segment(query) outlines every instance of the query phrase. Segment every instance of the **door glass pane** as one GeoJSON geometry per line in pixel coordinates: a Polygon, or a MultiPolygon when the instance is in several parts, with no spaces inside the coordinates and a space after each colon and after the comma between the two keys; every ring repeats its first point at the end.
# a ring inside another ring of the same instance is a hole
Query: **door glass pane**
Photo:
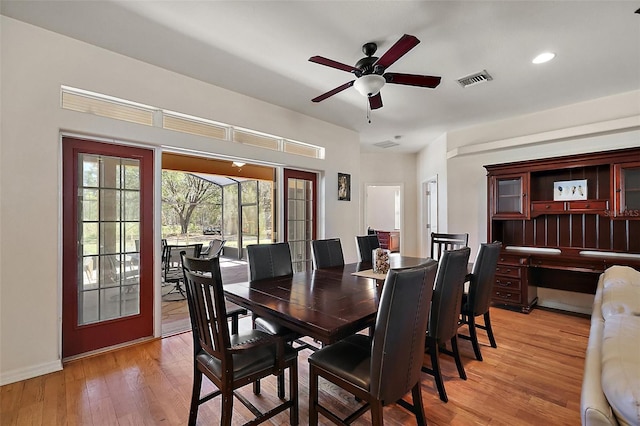
{"type": "Polygon", "coordinates": [[[84,221],[97,221],[99,216],[98,204],[99,200],[98,197],[99,191],[95,189],[84,189],[81,199],[82,203],[82,217],[84,221]]]}
{"type": "Polygon", "coordinates": [[[78,257],[78,305],[78,325],[88,324],[140,313],[139,283],[140,195],[140,165],[138,160],[96,155],[78,154],[80,169],[79,186],[77,190],[79,201],[78,241],[81,245],[78,257]]]}
{"type": "Polygon", "coordinates": [[[313,217],[312,212],[313,182],[303,179],[289,178],[287,183],[288,193],[287,208],[287,240],[290,244],[292,252],[292,258],[294,272],[303,271],[311,267],[311,241],[313,237],[313,217]]]}

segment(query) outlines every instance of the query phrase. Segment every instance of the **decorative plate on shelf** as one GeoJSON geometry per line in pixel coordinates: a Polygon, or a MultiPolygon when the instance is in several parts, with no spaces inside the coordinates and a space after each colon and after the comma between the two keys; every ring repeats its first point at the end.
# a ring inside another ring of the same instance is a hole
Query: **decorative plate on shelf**
{"type": "Polygon", "coordinates": [[[554,182],[554,201],[575,200],[587,200],[587,179],[582,180],[560,181],[554,182]]]}

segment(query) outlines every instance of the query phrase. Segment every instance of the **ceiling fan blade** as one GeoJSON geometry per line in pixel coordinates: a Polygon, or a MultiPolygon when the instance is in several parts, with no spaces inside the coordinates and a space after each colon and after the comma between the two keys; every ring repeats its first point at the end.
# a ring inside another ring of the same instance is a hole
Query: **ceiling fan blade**
{"type": "Polygon", "coordinates": [[[433,88],[437,87],[441,81],[441,77],[421,75],[408,74],[400,73],[385,73],[383,76],[387,83],[416,86],[422,87],[433,88]]]}
{"type": "Polygon", "coordinates": [[[345,64],[320,56],[314,56],[310,58],[309,57],[309,61],[330,67],[349,72],[358,72],[359,70],[352,66],[345,64]]]}
{"type": "Polygon", "coordinates": [[[368,98],[371,110],[380,109],[383,105],[381,95],[382,94],[378,93],[377,94],[368,98]]]}
{"type": "Polygon", "coordinates": [[[317,97],[313,99],[312,98],[312,102],[319,102],[332,96],[352,86],[353,86],[355,80],[353,80],[342,85],[317,97]]]}
{"type": "Polygon", "coordinates": [[[405,33],[394,45],[377,60],[374,66],[379,65],[386,69],[404,55],[415,46],[421,42],[414,36],[406,34],[405,33]]]}

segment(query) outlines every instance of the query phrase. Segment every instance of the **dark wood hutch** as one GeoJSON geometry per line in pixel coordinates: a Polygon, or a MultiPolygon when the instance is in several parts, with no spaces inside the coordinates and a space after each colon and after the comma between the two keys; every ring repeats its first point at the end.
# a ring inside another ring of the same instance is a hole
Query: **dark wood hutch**
{"type": "Polygon", "coordinates": [[[488,173],[488,241],[502,241],[503,246],[497,269],[493,298],[494,304],[517,307],[527,314],[537,301],[537,288],[541,287],[595,294],[598,275],[613,264],[628,265],[640,270],[640,148],[628,149],[484,166],[488,173]],[[586,180],[586,195],[563,200],[557,194],[554,201],[554,191],[560,192],[560,182],[586,180]]]}

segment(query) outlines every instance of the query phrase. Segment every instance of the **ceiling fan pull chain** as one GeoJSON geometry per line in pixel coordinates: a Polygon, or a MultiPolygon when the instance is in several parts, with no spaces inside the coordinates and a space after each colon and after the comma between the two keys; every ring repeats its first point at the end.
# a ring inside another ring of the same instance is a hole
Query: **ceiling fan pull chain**
{"type": "Polygon", "coordinates": [[[367,112],[367,119],[369,124],[371,124],[371,110],[370,105],[369,98],[366,98],[367,112]]]}

